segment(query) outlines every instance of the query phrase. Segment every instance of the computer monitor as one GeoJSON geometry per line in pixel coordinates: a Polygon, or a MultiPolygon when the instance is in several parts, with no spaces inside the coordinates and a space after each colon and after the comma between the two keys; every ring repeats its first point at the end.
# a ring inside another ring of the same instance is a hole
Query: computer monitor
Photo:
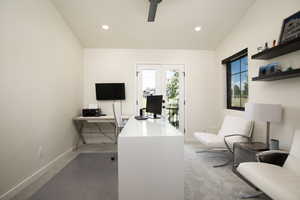
{"type": "Polygon", "coordinates": [[[99,100],[125,100],[125,84],[123,83],[97,83],[95,84],[96,92],[96,99],[99,100]]]}
{"type": "Polygon", "coordinates": [[[155,114],[154,115],[154,118],[157,118],[157,115],[161,115],[162,111],[163,96],[161,95],[150,95],[152,96],[147,96],[146,108],[146,112],[151,113],[155,114]]]}

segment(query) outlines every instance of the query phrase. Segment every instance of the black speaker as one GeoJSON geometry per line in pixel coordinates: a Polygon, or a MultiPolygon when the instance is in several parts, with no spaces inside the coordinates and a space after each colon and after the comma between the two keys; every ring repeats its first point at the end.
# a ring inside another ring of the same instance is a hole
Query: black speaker
{"type": "Polygon", "coordinates": [[[82,116],[85,117],[96,117],[100,116],[101,112],[100,114],[100,109],[82,109],[82,116]]]}

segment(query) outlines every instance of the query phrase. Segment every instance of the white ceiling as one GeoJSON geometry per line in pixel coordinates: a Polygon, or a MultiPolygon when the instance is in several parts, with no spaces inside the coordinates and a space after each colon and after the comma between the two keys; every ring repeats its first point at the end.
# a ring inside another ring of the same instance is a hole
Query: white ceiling
{"type": "Polygon", "coordinates": [[[83,46],[89,48],[137,48],[160,49],[199,49],[212,50],[216,48],[218,43],[225,37],[253,3],[256,0],[164,0],[159,5],[156,17],[156,21],[153,23],[146,22],[147,18],[149,4],[149,0],[52,0],[55,5],[64,17],[80,40],[83,46]],[[100,27],[104,24],[110,25],[110,29],[106,32],[100,27]],[[202,30],[198,32],[193,31],[195,26],[202,26],[202,30]]]}

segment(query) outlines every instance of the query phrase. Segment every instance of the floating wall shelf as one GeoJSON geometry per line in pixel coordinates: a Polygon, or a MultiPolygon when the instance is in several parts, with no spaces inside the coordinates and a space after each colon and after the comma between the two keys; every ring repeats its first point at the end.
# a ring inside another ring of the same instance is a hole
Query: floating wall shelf
{"type": "Polygon", "coordinates": [[[300,69],[296,69],[292,70],[283,72],[278,72],[268,75],[256,77],[252,78],[252,81],[272,81],[286,79],[300,77],[300,69]]]}
{"type": "Polygon", "coordinates": [[[297,38],[295,39],[283,44],[280,44],[274,47],[258,53],[252,56],[251,58],[253,59],[257,59],[266,60],[281,56],[286,54],[291,53],[295,51],[300,50],[300,38],[297,38]]]}

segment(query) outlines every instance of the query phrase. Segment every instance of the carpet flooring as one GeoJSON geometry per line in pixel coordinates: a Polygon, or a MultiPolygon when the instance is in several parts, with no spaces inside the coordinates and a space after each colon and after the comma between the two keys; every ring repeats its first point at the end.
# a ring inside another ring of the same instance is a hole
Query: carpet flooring
{"type": "MultiPolygon", "coordinates": [[[[117,162],[113,162],[109,159],[113,153],[104,152],[100,153],[93,153],[92,150],[98,150],[103,148],[93,146],[90,150],[86,148],[85,153],[80,153],[51,179],[41,186],[26,200],[118,200],[117,162]]],[[[224,162],[226,158],[221,154],[216,154],[206,153],[196,154],[195,150],[200,148],[195,144],[185,144],[185,189],[185,200],[239,200],[242,194],[251,194],[257,192],[236,176],[231,170],[231,166],[216,168],[211,166],[224,162]]],[[[253,200],[269,200],[263,196],[258,198],[253,198],[253,200]]],[[[20,195],[24,197],[25,193],[30,193],[32,189],[28,190],[20,195]]],[[[23,200],[23,198],[15,198],[18,200],[23,200]]],[[[104,150],[109,149],[106,146],[104,150]]]]}
{"type": "MultiPolygon", "coordinates": [[[[200,147],[198,147],[194,144],[185,144],[185,200],[236,200],[241,199],[240,197],[245,194],[254,194],[257,192],[243,181],[235,175],[232,171],[232,166],[230,165],[223,167],[218,168],[214,168],[211,166],[224,163],[228,159],[224,153],[195,153],[196,150],[203,149],[200,147]]],[[[250,200],[270,200],[266,197],[262,196],[258,198],[253,198],[250,200]]]]}
{"type": "Polygon", "coordinates": [[[28,200],[100,200],[118,200],[118,191],[117,168],[117,162],[111,162],[110,157],[114,154],[110,153],[83,153],[85,154],[80,154],[47,183],[37,192],[28,200]]]}

